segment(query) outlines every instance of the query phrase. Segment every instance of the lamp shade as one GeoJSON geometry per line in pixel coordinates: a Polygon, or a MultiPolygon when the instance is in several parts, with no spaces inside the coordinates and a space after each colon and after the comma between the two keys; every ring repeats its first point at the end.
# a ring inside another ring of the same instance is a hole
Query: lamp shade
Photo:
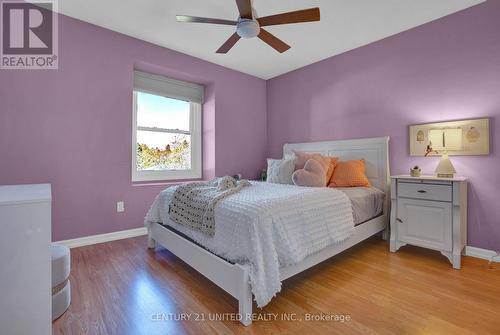
{"type": "Polygon", "coordinates": [[[436,173],[438,177],[447,178],[453,178],[453,176],[456,172],[455,168],[454,167],[447,154],[443,154],[435,170],[435,174],[436,173]]]}

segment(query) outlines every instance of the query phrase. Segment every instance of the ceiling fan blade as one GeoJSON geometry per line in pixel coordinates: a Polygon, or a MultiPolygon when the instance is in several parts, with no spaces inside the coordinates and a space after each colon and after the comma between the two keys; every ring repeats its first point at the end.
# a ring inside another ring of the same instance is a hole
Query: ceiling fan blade
{"type": "Polygon", "coordinates": [[[251,0],[236,0],[236,2],[240,15],[241,18],[248,19],[252,19],[253,15],[252,14],[251,0]]]}
{"type": "Polygon", "coordinates": [[[181,22],[200,23],[209,23],[213,24],[232,25],[236,25],[237,21],[228,20],[222,19],[209,18],[190,16],[180,15],[176,15],[177,22],[181,22]]]}
{"type": "Polygon", "coordinates": [[[261,28],[258,37],[263,41],[272,47],[279,52],[282,53],[286,51],[291,47],[281,40],[265,30],[261,28]]]}
{"type": "Polygon", "coordinates": [[[318,7],[312,8],[279,14],[258,18],[257,20],[261,26],[265,26],[285,24],[298,23],[306,22],[319,21],[320,19],[320,11],[318,7]]]}
{"type": "Polygon", "coordinates": [[[234,33],[234,34],[230,36],[228,40],[216,51],[216,53],[223,54],[227,53],[236,43],[240,38],[240,36],[236,33],[234,33]]]}

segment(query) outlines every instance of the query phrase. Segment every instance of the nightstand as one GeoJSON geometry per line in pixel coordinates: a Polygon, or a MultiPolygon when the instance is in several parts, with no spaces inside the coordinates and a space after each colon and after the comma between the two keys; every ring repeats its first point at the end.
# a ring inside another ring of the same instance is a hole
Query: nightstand
{"type": "Polygon", "coordinates": [[[439,178],[431,176],[412,177],[408,175],[391,176],[391,216],[390,220],[391,228],[390,251],[395,252],[402,246],[409,244],[439,251],[449,259],[455,269],[461,269],[461,254],[467,242],[467,179],[462,177],[448,178],[439,178]]]}

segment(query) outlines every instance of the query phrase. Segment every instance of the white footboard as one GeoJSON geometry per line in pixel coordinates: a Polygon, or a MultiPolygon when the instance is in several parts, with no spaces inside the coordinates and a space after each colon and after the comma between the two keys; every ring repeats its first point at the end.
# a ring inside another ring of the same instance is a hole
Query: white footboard
{"type": "MultiPolygon", "coordinates": [[[[158,243],[180,258],[239,301],[239,316],[241,323],[247,326],[252,323],[252,294],[249,279],[248,267],[237,264],[232,264],[219,257],[190,241],[180,236],[159,224],[155,223],[151,225],[148,231],[148,247],[152,248],[158,243]]],[[[330,258],[371,236],[383,231],[387,226],[387,215],[382,215],[356,227],[353,235],[345,241],[331,246],[307,257],[299,263],[280,269],[280,279],[284,280],[330,258]]]]}
{"type": "Polygon", "coordinates": [[[155,223],[149,226],[148,231],[148,248],[154,248],[157,243],[163,246],[221,288],[239,301],[239,315],[242,324],[246,325],[250,325],[252,321],[252,295],[249,280],[248,268],[238,264],[232,264],[217,256],[209,252],[203,248],[180,236],[159,224],[155,223]]]}

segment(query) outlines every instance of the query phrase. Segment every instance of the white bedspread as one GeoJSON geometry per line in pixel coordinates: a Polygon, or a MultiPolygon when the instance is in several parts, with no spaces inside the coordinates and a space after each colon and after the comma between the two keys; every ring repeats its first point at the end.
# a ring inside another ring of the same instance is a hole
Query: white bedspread
{"type": "Polygon", "coordinates": [[[252,291],[258,306],[263,307],[280,291],[281,287],[279,268],[300,262],[306,257],[331,245],[347,239],[354,232],[354,224],[351,203],[345,193],[331,188],[310,188],[291,185],[264,183],[252,181],[250,186],[220,201],[215,208],[215,235],[211,237],[197,231],[171,221],[168,215],[169,203],[176,187],[167,188],[158,195],[145,218],[145,225],[156,222],[168,225],[186,235],[212,252],[230,261],[249,266],[252,291]]]}

